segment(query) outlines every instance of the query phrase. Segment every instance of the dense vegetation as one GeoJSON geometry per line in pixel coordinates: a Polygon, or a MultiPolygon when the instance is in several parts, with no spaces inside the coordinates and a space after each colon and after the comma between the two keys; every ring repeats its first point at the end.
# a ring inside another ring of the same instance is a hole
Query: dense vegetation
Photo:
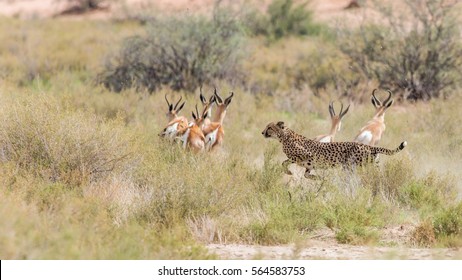
{"type": "MultiPolygon", "coordinates": [[[[371,88],[380,82],[359,80],[355,86],[345,83],[360,74],[348,72],[349,58],[342,55],[331,37],[297,35],[272,42],[261,36],[247,38],[247,59],[240,61],[239,66],[246,80],[243,85],[212,75],[212,68],[200,68],[209,75],[195,83],[204,85],[204,93],[209,96],[216,85],[222,92],[233,90],[235,95],[224,123],[226,134],[222,152],[194,155],[161,140],[157,135],[166,123],[164,94],[187,99],[184,113],[187,117],[199,99],[194,86],[176,88],[170,81],[145,88],[135,85],[121,88],[118,95],[98,83],[97,76],[108,69],[105,65],[108,54],[117,55],[128,37],[149,38],[146,32],[147,25],[132,22],[47,20],[27,21],[0,19],[0,118],[0,216],[0,254],[2,259],[79,258],[156,258],[167,259],[190,258],[217,258],[204,249],[204,244],[218,242],[254,244],[287,244],[307,240],[319,230],[331,228],[338,243],[396,246],[401,244],[382,241],[383,228],[403,225],[412,229],[406,240],[405,246],[458,247],[462,244],[462,228],[460,195],[462,188],[460,170],[462,153],[460,108],[462,101],[457,85],[447,89],[448,100],[434,99],[414,104],[401,103],[391,107],[386,116],[387,129],[379,145],[392,148],[405,139],[409,144],[405,151],[393,157],[381,157],[380,168],[368,167],[358,168],[354,174],[338,170],[319,171],[322,180],[305,180],[301,169],[292,165],[293,177],[283,176],[280,164],[284,158],[278,143],[264,139],[260,133],[269,121],[284,120],[290,128],[310,137],[326,132],[329,128],[327,104],[331,98],[353,103],[337,138],[339,142],[351,140],[364,123],[372,117],[373,109],[369,102],[371,88]]],[[[195,22],[209,26],[204,18],[195,22]]]]}

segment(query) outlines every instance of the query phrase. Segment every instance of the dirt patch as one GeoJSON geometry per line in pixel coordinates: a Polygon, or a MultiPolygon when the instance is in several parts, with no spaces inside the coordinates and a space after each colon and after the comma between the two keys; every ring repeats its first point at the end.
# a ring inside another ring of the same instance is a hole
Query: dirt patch
{"type": "Polygon", "coordinates": [[[224,244],[213,244],[207,245],[208,249],[223,259],[346,259],[350,260],[363,259],[410,259],[415,260],[438,259],[462,259],[462,249],[435,249],[417,248],[395,247],[377,247],[361,246],[343,245],[341,244],[333,245],[326,242],[317,241],[311,242],[305,246],[259,246],[232,244],[222,245],[224,244]]]}
{"type": "Polygon", "coordinates": [[[267,246],[253,245],[231,244],[210,244],[206,246],[210,252],[217,254],[221,259],[346,259],[350,260],[363,259],[410,259],[415,260],[438,259],[462,259],[462,248],[415,248],[409,247],[409,236],[414,227],[410,225],[383,228],[379,244],[385,244],[381,246],[359,246],[343,244],[339,244],[335,239],[335,235],[333,231],[327,228],[316,231],[311,238],[307,240],[304,244],[295,244],[283,246],[267,246]]]}

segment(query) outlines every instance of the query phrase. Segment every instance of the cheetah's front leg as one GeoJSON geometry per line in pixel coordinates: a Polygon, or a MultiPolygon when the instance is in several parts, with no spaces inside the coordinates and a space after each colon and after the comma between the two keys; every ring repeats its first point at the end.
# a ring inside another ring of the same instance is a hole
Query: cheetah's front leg
{"type": "Polygon", "coordinates": [[[308,179],[320,179],[320,177],[316,175],[311,174],[311,171],[314,170],[310,168],[306,168],[305,172],[304,177],[308,179]]]}
{"type": "Polygon", "coordinates": [[[284,173],[286,173],[288,175],[292,175],[292,173],[288,168],[289,165],[295,162],[290,159],[288,159],[286,160],[282,163],[284,173]]]}
{"type": "Polygon", "coordinates": [[[311,171],[314,170],[313,165],[312,165],[310,160],[306,161],[308,162],[303,162],[305,163],[301,166],[305,167],[305,172],[304,177],[308,179],[319,179],[319,176],[311,174],[311,171]]]}

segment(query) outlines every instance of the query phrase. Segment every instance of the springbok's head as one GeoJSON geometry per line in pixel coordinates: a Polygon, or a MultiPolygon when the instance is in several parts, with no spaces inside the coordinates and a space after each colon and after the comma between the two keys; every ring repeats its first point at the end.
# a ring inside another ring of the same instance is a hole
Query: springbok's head
{"type": "Polygon", "coordinates": [[[341,127],[341,121],[348,111],[350,106],[350,104],[347,106],[345,110],[343,110],[343,104],[344,103],[340,102],[341,106],[339,114],[337,116],[333,106],[334,102],[332,100],[329,105],[329,112],[331,117],[332,125],[333,128],[336,128],[337,131],[340,131],[341,127]]]}
{"type": "Polygon", "coordinates": [[[234,92],[230,92],[230,95],[223,101],[222,97],[218,94],[216,87],[214,90],[214,95],[216,98],[216,103],[218,108],[223,108],[225,111],[231,102],[234,95],[234,92]]]}
{"type": "Polygon", "coordinates": [[[201,102],[203,105],[203,111],[207,111],[208,112],[207,117],[210,118],[212,113],[212,106],[214,102],[215,104],[216,98],[214,93],[208,100],[204,97],[204,96],[202,92],[202,87],[200,87],[200,98],[201,102]]]}
{"type": "Polygon", "coordinates": [[[390,90],[387,90],[388,94],[389,94],[387,98],[387,99],[384,100],[383,103],[377,98],[375,94],[378,89],[374,89],[372,93],[371,100],[371,101],[373,105],[376,109],[376,113],[375,116],[379,117],[384,115],[385,111],[393,104],[394,100],[395,99],[391,99],[392,93],[390,90]]]}
{"type": "Polygon", "coordinates": [[[217,110],[215,119],[221,123],[223,123],[223,121],[226,115],[226,111],[231,102],[234,95],[234,92],[231,92],[229,96],[223,101],[222,97],[218,94],[217,90],[215,87],[214,94],[215,98],[215,102],[217,106],[217,110]]]}
{"type": "Polygon", "coordinates": [[[185,104],[185,102],[183,102],[178,108],[178,106],[182,99],[182,97],[181,96],[175,105],[171,104],[168,100],[167,95],[165,95],[165,99],[167,103],[168,107],[168,111],[166,114],[166,115],[169,120],[170,121],[179,116],[177,115],[182,109],[185,104]]]}
{"type": "MultiPolygon", "coordinates": [[[[204,124],[204,120],[208,118],[208,111],[204,109],[202,113],[199,113],[198,108],[196,103],[195,110],[196,108],[196,112],[193,111],[192,113],[193,121],[196,125],[202,129],[202,128],[204,124]]],[[[207,109],[206,107],[205,109],[207,109]]]]}

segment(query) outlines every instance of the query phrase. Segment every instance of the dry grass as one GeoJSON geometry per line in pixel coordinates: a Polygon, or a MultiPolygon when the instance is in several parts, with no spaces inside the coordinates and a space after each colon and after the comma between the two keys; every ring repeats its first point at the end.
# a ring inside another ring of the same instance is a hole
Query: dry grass
{"type": "MultiPolygon", "coordinates": [[[[387,129],[379,146],[393,148],[406,139],[409,144],[403,152],[392,157],[382,157],[380,168],[367,167],[350,174],[340,170],[318,171],[324,180],[312,181],[301,178],[301,168],[291,166],[296,176],[290,177],[282,174],[280,165],[284,157],[278,143],[265,140],[260,133],[269,121],[284,120],[288,126],[307,136],[315,136],[329,130],[327,101],[338,96],[322,91],[315,97],[310,90],[296,90],[289,86],[284,90],[275,90],[275,97],[253,93],[218,82],[221,92],[235,91],[235,95],[224,123],[226,133],[223,149],[217,153],[193,155],[156,137],[166,122],[164,94],[185,96],[187,106],[183,111],[187,117],[199,98],[163,89],[152,95],[127,90],[117,95],[94,85],[93,81],[104,54],[115,50],[111,44],[120,40],[126,32],[141,32],[135,24],[113,25],[94,22],[66,22],[62,27],[50,21],[36,23],[1,20],[0,25],[9,25],[11,32],[2,33],[0,101],[0,216],[0,236],[1,258],[11,259],[76,258],[160,258],[211,258],[200,244],[212,242],[229,242],[255,244],[282,244],[304,241],[314,230],[324,227],[334,229],[338,242],[358,244],[378,244],[382,227],[400,224],[425,224],[416,240],[427,239],[430,246],[457,246],[460,242],[460,222],[457,218],[457,205],[462,189],[459,158],[462,154],[460,121],[462,100],[457,94],[449,101],[437,100],[427,103],[394,105],[386,114],[387,129]],[[25,82],[29,66],[19,59],[32,43],[31,56],[44,71],[25,82]],[[52,30],[61,31],[69,27],[69,33],[64,36],[38,36],[52,30]],[[76,37],[85,39],[83,45],[93,52],[83,52],[78,38],[75,48],[66,48],[76,37]],[[438,225],[435,243],[428,235],[429,227],[438,225]],[[18,46],[19,54],[13,56],[8,46],[18,46]],[[27,44],[17,37],[23,31],[27,44]],[[93,31],[102,26],[102,32],[95,35],[93,31]]],[[[354,103],[346,116],[338,136],[339,141],[351,140],[359,129],[373,114],[372,105],[354,103]]],[[[296,39],[285,42],[289,59],[295,59],[308,42],[296,39]]],[[[283,55],[279,44],[263,50],[276,56],[259,57],[263,64],[276,65],[283,55]]],[[[267,72],[259,62],[245,66],[259,75],[267,72]]],[[[277,82],[278,74],[258,78],[277,82]]],[[[212,89],[205,86],[204,91],[209,95],[212,89]]]]}

